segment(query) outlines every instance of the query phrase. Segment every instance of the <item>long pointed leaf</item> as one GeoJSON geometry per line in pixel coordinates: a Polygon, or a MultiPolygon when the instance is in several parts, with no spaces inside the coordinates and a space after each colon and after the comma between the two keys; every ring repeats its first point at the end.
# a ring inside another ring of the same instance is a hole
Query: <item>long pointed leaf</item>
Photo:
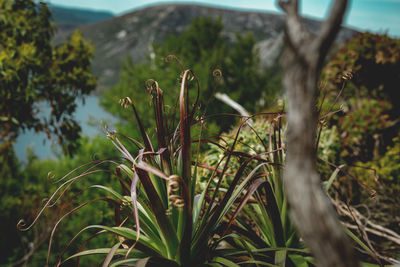
{"type": "Polygon", "coordinates": [[[221,235],[223,236],[226,234],[229,229],[231,225],[242,209],[247,202],[253,194],[258,188],[261,184],[266,182],[266,181],[262,179],[258,179],[252,183],[247,191],[246,195],[243,197],[238,207],[235,212],[231,217],[223,234],[221,235]]]}
{"type": "Polygon", "coordinates": [[[241,266],[225,258],[220,257],[216,257],[214,258],[209,262],[215,262],[220,263],[224,266],[231,267],[237,267],[241,266]]]}
{"type": "MultiPolygon", "coordinates": [[[[113,248],[97,248],[99,249],[95,249],[87,250],[74,254],[63,261],[65,262],[71,259],[78,257],[93,255],[102,254],[109,254],[112,249],[113,248]]],[[[121,255],[126,255],[124,254],[128,251],[125,249],[117,249],[114,254],[121,255]]],[[[137,253],[142,255],[144,255],[141,253],[137,253]]]]}
{"type": "Polygon", "coordinates": [[[166,209],[163,204],[147,172],[141,169],[135,167],[135,170],[138,174],[140,180],[146,192],[146,194],[150,202],[150,207],[152,210],[160,228],[163,234],[163,239],[165,243],[170,244],[167,248],[168,249],[169,257],[173,258],[175,256],[177,247],[179,242],[175,231],[175,227],[174,227],[166,214],[166,209]]]}
{"type": "Polygon", "coordinates": [[[180,126],[181,148],[182,170],[182,179],[184,180],[185,188],[182,193],[185,202],[184,213],[181,219],[185,221],[182,239],[180,245],[180,251],[182,264],[186,264],[188,262],[190,254],[190,246],[192,238],[192,200],[190,196],[192,195],[191,190],[191,131],[191,114],[188,115],[189,99],[185,98],[185,92],[187,98],[188,94],[187,81],[191,72],[190,70],[186,70],[183,74],[179,98],[180,116],[180,126]]]}
{"type": "Polygon", "coordinates": [[[104,261],[102,266],[105,267],[107,267],[111,261],[113,257],[117,251],[117,249],[121,246],[121,242],[119,242],[113,246],[110,251],[107,255],[105,260],[104,261]]]}

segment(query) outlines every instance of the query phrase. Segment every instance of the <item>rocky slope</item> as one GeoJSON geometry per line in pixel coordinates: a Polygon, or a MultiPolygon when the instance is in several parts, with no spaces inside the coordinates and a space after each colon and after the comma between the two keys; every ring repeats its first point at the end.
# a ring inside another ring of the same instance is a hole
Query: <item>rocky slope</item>
{"type": "MultiPolygon", "coordinates": [[[[232,10],[196,5],[174,4],[152,6],[137,10],[130,13],[94,24],[87,25],[80,27],[85,37],[93,42],[96,48],[95,57],[93,61],[93,70],[99,78],[99,91],[105,90],[117,82],[119,77],[122,61],[129,57],[136,63],[146,60],[146,56],[150,54],[153,43],[161,43],[169,34],[179,34],[187,28],[196,16],[207,16],[215,18],[221,17],[224,25],[223,36],[228,40],[234,40],[236,32],[244,33],[253,32],[256,39],[261,61],[263,66],[270,66],[274,64],[282,49],[283,43],[284,16],[279,14],[232,10]]],[[[337,41],[340,43],[354,35],[355,31],[345,28],[340,33],[337,41]]],[[[312,31],[316,31],[320,26],[320,22],[306,19],[306,23],[312,31]]],[[[55,40],[63,39],[66,35],[58,35],[55,40]]]]}

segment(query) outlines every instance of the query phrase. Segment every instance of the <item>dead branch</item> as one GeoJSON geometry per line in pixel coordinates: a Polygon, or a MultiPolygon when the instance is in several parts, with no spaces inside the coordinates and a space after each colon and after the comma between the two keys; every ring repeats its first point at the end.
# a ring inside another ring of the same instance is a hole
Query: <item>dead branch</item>
{"type": "MultiPolygon", "coordinates": [[[[347,207],[347,206],[344,202],[337,200],[332,200],[332,202],[341,216],[347,217],[351,219],[354,217],[356,221],[360,223],[362,228],[367,232],[385,239],[394,243],[400,246],[400,235],[393,231],[389,229],[377,224],[373,222],[363,215],[355,208],[351,206],[347,207]]],[[[351,229],[356,229],[357,226],[349,223],[345,223],[346,226],[351,229]]]]}
{"type": "MultiPolygon", "coordinates": [[[[357,231],[361,232],[364,239],[368,244],[371,249],[372,246],[368,234],[382,238],[388,241],[392,242],[398,246],[400,245],[400,235],[393,231],[389,229],[377,224],[370,221],[367,217],[362,214],[354,207],[350,206],[339,200],[335,200],[331,200],[335,207],[339,215],[343,218],[342,223],[346,228],[357,231]]],[[[393,259],[393,258],[382,255],[375,250],[373,250],[375,254],[378,258],[386,261],[392,264],[400,264],[400,261],[393,259]]],[[[361,249],[358,249],[360,252],[367,253],[361,249]]]]}

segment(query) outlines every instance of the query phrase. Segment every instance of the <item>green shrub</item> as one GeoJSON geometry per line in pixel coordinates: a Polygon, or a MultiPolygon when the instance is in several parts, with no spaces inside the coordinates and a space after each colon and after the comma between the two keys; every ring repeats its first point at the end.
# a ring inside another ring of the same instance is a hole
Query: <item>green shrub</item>
{"type": "Polygon", "coordinates": [[[393,146],[392,139],[398,135],[400,130],[397,122],[399,118],[399,102],[397,98],[398,84],[400,84],[400,40],[384,35],[365,33],[361,33],[348,40],[323,71],[322,79],[327,83],[325,90],[327,95],[326,102],[331,103],[340,93],[340,98],[337,103],[343,109],[328,121],[329,125],[334,125],[338,127],[342,151],[341,156],[348,164],[353,164],[358,161],[366,162],[372,160],[377,160],[384,152],[387,146],[393,146]]]}
{"type": "Polygon", "coordinates": [[[387,187],[390,192],[395,196],[399,196],[400,192],[400,137],[395,137],[393,140],[394,145],[390,147],[387,147],[386,153],[381,157],[376,160],[365,162],[357,162],[355,165],[358,167],[354,169],[355,174],[364,182],[368,185],[374,188],[381,186],[387,187]]]}
{"type": "MultiPolygon", "coordinates": [[[[62,176],[89,159],[111,158],[117,154],[107,148],[108,139],[98,136],[92,138],[84,137],[79,140],[79,148],[73,157],[63,155],[58,159],[39,160],[32,151],[28,151],[28,162],[23,164],[9,154],[7,162],[1,158],[1,166],[0,194],[1,198],[0,213],[0,223],[4,233],[0,239],[2,252],[1,264],[18,262],[26,255],[30,255],[31,249],[34,253],[25,261],[32,266],[42,266],[47,257],[48,239],[55,221],[59,219],[62,213],[67,212],[76,205],[98,196],[97,192],[90,190],[80,193],[82,188],[100,180],[107,185],[113,184],[109,174],[105,173],[81,181],[79,186],[72,185],[68,193],[46,212],[33,231],[22,233],[18,231],[16,225],[22,217],[28,221],[33,220],[46,199],[58,186],[54,182],[56,177],[62,176]]],[[[68,223],[63,225],[60,231],[56,232],[57,240],[51,258],[55,259],[54,255],[61,253],[63,244],[67,243],[71,237],[81,228],[82,224],[87,224],[109,219],[109,206],[101,204],[97,204],[87,208],[84,213],[79,213],[69,218],[68,223]]],[[[84,259],[83,264],[95,264],[92,259],[84,259]]],[[[107,240],[100,238],[97,242],[105,244],[107,240]]]]}
{"type": "Polygon", "coordinates": [[[341,157],[349,161],[353,161],[356,159],[363,161],[374,159],[380,154],[379,147],[376,147],[378,135],[393,124],[389,117],[388,113],[392,107],[390,102],[364,98],[359,100],[351,99],[350,104],[351,105],[345,116],[339,119],[339,132],[341,136],[340,140],[342,149],[341,157]]]}

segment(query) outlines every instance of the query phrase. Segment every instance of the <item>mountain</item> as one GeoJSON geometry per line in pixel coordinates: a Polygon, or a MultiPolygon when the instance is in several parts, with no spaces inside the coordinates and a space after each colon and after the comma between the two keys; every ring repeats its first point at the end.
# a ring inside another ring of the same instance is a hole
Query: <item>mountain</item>
{"type": "Polygon", "coordinates": [[[95,23],[115,17],[111,12],[103,11],[98,11],[86,9],[72,8],[64,7],[56,5],[49,4],[48,6],[52,14],[52,17],[56,24],[58,37],[57,39],[64,38],[70,34],[74,29],[88,24],[95,23]]]}
{"type": "MultiPolygon", "coordinates": [[[[275,64],[283,46],[284,15],[278,14],[217,8],[205,6],[184,4],[161,4],[140,9],[121,16],[96,23],[79,27],[82,31],[86,39],[92,41],[96,48],[95,56],[93,62],[93,71],[99,78],[99,91],[105,90],[118,82],[121,69],[121,62],[130,56],[135,63],[142,62],[151,53],[152,45],[161,43],[167,36],[172,34],[176,35],[182,33],[190,24],[193,19],[198,16],[206,16],[216,18],[221,17],[224,27],[222,34],[227,41],[234,41],[236,32],[242,33],[252,32],[257,42],[256,46],[259,51],[262,66],[266,67],[275,64]]],[[[336,41],[341,43],[354,35],[356,31],[343,27],[336,41]]],[[[311,31],[317,31],[322,22],[309,19],[304,20],[311,31]]],[[[56,39],[60,40],[66,36],[57,35],[56,39]]]]}
{"type": "Polygon", "coordinates": [[[62,7],[61,6],[49,5],[51,11],[54,19],[58,25],[81,25],[93,23],[112,18],[114,16],[111,12],[103,11],[95,11],[87,9],[82,9],[62,7]]]}

